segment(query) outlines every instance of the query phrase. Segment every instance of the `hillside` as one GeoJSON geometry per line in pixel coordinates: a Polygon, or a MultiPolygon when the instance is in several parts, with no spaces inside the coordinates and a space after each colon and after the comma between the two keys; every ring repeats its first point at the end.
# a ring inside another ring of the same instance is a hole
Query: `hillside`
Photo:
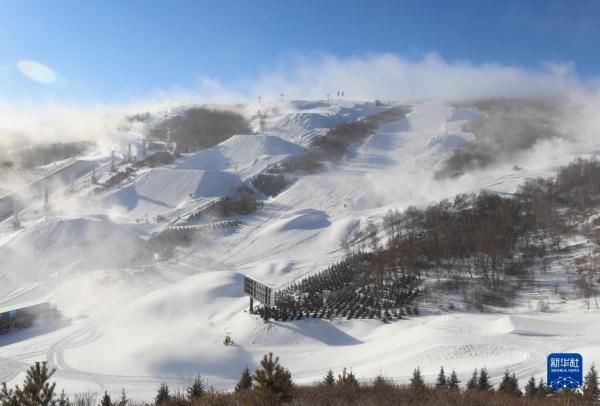
{"type": "MultiPolygon", "coordinates": [[[[214,388],[231,389],[245,365],[253,370],[266,352],[277,354],[299,383],[321,379],[324,365],[340,372],[345,366],[367,381],[380,373],[403,384],[418,365],[427,380],[431,382],[442,364],[466,382],[474,367],[486,366],[496,384],[508,367],[522,380],[545,374],[545,354],[550,351],[578,351],[587,359],[600,359],[596,308],[587,306],[578,289],[574,262],[596,246],[585,233],[573,232],[561,241],[562,248],[528,266],[537,286],[523,284],[511,306],[468,307],[471,291],[432,290],[445,282],[432,270],[419,273],[419,294],[410,305],[419,309],[387,323],[381,317],[363,318],[302,316],[302,320],[264,320],[248,311],[248,299],[242,291],[245,274],[275,287],[287,287],[344,260],[348,250],[371,251],[370,244],[386,246],[390,241],[381,224],[390,210],[424,212],[434,203],[454,214],[455,195],[485,192],[505,198],[512,197],[529,178],[556,176],[561,166],[600,148],[600,141],[582,143],[551,128],[526,144],[510,146],[510,153],[498,153],[485,165],[446,166],[456,152],[496,144],[498,119],[489,120],[489,109],[476,103],[411,102],[394,104],[408,107],[398,116],[344,145],[342,156],[324,160],[316,171],[284,171],[287,160],[307,154],[321,137],[334,136],[348,123],[362,125],[391,107],[367,102],[279,102],[234,106],[251,124],[258,110],[267,115],[263,133],[241,132],[200,150],[182,154],[166,165],[132,170],[132,164],[120,160],[115,170],[124,173],[122,182],[94,193],[89,172],[53,191],[51,208],[45,211],[38,197],[23,206],[20,229],[13,230],[9,218],[0,225],[0,249],[57,267],[31,265],[24,273],[22,263],[11,263],[0,269],[0,281],[11,281],[1,289],[0,307],[33,300],[51,300],[72,320],[69,326],[16,340],[0,335],[0,370],[0,381],[20,382],[30,360],[44,359],[57,368],[56,381],[70,393],[88,390],[118,393],[123,385],[138,400],[152,396],[161,380],[182,389],[190,376],[200,372],[214,388]],[[262,203],[255,212],[216,218],[201,215],[192,223],[188,217],[241,190],[262,203]],[[236,226],[206,228],[196,233],[184,233],[172,256],[166,259],[152,252],[145,243],[169,230],[236,220],[236,226]],[[287,182],[280,192],[269,197],[257,192],[252,183],[256,176],[282,174],[287,182]],[[236,344],[222,345],[226,335],[236,344]]],[[[106,155],[97,155],[100,183],[110,176],[106,155]]],[[[586,211],[576,224],[595,221],[586,211]]]]}

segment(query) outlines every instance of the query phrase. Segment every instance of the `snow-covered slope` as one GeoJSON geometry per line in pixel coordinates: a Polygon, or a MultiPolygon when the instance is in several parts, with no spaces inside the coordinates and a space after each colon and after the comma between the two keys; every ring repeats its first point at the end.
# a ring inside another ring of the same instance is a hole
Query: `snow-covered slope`
{"type": "MultiPolygon", "coordinates": [[[[347,157],[314,174],[298,176],[298,180],[279,195],[265,200],[263,209],[243,218],[243,227],[218,232],[189,247],[180,248],[174,260],[158,262],[147,258],[144,267],[130,263],[86,270],[75,263],[54,274],[53,279],[33,278],[0,291],[0,306],[41,298],[53,301],[74,321],[68,327],[18,340],[0,336],[0,380],[15,380],[33,360],[47,360],[57,368],[57,383],[72,392],[86,389],[118,392],[124,385],[133,397],[149,399],[161,380],[180,387],[187,384],[187,376],[200,372],[216,388],[230,388],[244,367],[254,368],[263,354],[272,350],[289,369],[298,383],[318,379],[329,369],[352,368],[359,378],[369,379],[380,373],[404,382],[417,365],[428,378],[443,366],[457,371],[464,382],[475,367],[486,366],[496,380],[509,368],[521,379],[545,373],[544,355],[550,351],[580,350],[586,359],[600,361],[600,329],[594,321],[598,314],[584,309],[580,301],[559,302],[550,288],[536,293],[535,299],[553,300],[554,314],[539,314],[527,300],[508,314],[447,313],[429,308],[426,315],[389,324],[371,320],[309,320],[267,323],[247,313],[248,299],[242,295],[242,274],[248,274],[273,285],[284,285],[320,269],[341,258],[340,240],[370,221],[378,221],[388,209],[420,205],[459,193],[487,189],[511,193],[526,177],[552,174],[556,167],[589,150],[590,146],[549,139],[507,161],[449,180],[436,180],[434,174],[453,149],[472,141],[474,135],[463,132],[463,125],[480,113],[440,103],[413,103],[411,113],[404,119],[384,125],[362,145],[352,149],[347,157]],[[236,345],[223,346],[224,336],[230,335],[236,345]]],[[[3,224],[0,249],[11,250],[24,244],[33,247],[33,257],[63,252],[75,261],[85,259],[86,226],[98,235],[86,245],[106,243],[106,248],[118,252],[125,250],[122,240],[137,245],[134,230],[148,230],[131,222],[147,213],[160,214],[172,222],[185,211],[225,195],[282,158],[303,153],[314,134],[324,134],[330,126],[380,111],[371,103],[282,102],[260,108],[269,114],[266,134],[236,136],[215,147],[184,156],[168,167],[146,170],[128,183],[96,197],[100,202],[88,205],[113,218],[86,216],[36,218],[33,209],[24,220],[24,229],[15,232],[3,224]]],[[[550,276],[563,274],[563,264],[558,260],[550,276]]],[[[255,105],[246,108],[251,115],[259,108],[255,105]]]]}
{"type": "Polygon", "coordinates": [[[154,168],[144,173],[131,183],[110,193],[103,198],[103,203],[106,207],[120,209],[134,216],[142,216],[147,213],[151,215],[164,214],[183,205],[188,202],[223,197],[233,192],[240,184],[239,177],[229,172],[213,170],[193,170],[162,168],[154,168]]]}
{"type": "Polygon", "coordinates": [[[268,166],[276,163],[287,157],[304,153],[304,149],[298,145],[274,136],[260,134],[256,135],[237,135],[214,147],[191,154],[185,156],[176,163],[175,167],[179,169],[213,170],[232,170],[244,180],[264,171],[268,166]]]}

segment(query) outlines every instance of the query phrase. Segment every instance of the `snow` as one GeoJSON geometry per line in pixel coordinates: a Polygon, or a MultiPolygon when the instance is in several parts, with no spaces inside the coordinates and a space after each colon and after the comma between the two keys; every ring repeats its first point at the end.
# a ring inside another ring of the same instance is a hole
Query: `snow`
{"type": "Polygon", "coordinates": [[[154,214],[162,214],[183,205],[188,202],[223,197],[234,192],[241,183],[239,177],[234,174],[228,172],[212,170],[194,170],[163,168],[153,168],[144,173],[130,184],[114,191],[104,197],[103,202],[106,207],[115,207],[126,211],[135,216],[141,216],[147,213],[154,214]]]}
{"type": "Polygon", "coordinates": [[[188,169],[222,171],[229,169],[236,173],[245,180],[261,172],[270,166],[288,157],[304,153],[304,148],[275,136],[259,134],[257,135],[237,135],[214,147],[191,154],[185,156],[176,163],[175,168],[180,169],[188,169]]]}
{"type": "MultiPolygon", "coordinates": [[[[124,385],[133,398],[149,400],[162,380],[178,388],[187,385],[189,376],[200,373],[216,388],[231,388],[244,367],[255,368],[265,352],[274,352],[299,383],[320,379],[330,367],[338,374],[344,367],[352,369],[363,380],[382,374],[404,383],[417,365],[431,382],[442,364],[446,370],[456,369],[463,383],[476,367],[486,366],[496,383],[508,367],[521,380],[544,375],[547,352],[582,351],[586,365],[600,361],[600,333],[597,310],[589,310],[571,294],[564,301],[554,291],[554,282],[569,286],[569,265],[574,253],[553,259],[550,269],[511,311],[482,314],[425,309],[425,315],[387,324],[374,320],[308,320],[266,323],[247,312],[248,298],[242,295],[242,275],[249,275],[274,286],[283,286],[327,266],[343,257],[339,241],[370,221],[378,221],[388,209],[419,205],[460,193],[484,189],[511,194],[525,178],[548,175],[575,156],[599,149],[597,143],[578,144],[565,141],[546,141],[508,161],[450,180],[435,180],[433,175],[451,150],[472,141],[474,136],[462,131],[464,124],[479,113],[437,102],[412,103],[412,112],[404,119],[384,125],[361,146],[352,149],[347,157],[312,175],[303,175],[280,195],[265,200],[263,209],[242,219],[242,227],[218,231],[199,242],[179,249],[174,260],[106,264],[136,246],[159,225],[150,218],[148,225],[132,224],[139,217],[161,215],[169,224],[194,209],[226,195],[281,159],[303,153],[311,138],[337,124],[380,111],[372,103],[266,102],[244,107],[248,116],[260,109],[269,115],[265,134],[237,135],[215,147],[185,155],[167,167],[140,170],[132,180],[98,196],[86,197],[82,187],[80,203],[71,205],[74,196],[54,196],[55,206],[67,206],[72,213],[44,213],[37,204],[27,209],[22,229],[15,231],[5,223],[0,224],[0,251],[4,262],[7,252],[19,253],[15,274],[0,270],[0,306],[9,306],[32,300],[50,300],[73,321],[66,327],[0,336],[0,381],[18,382],[31,361],[46,360],[57,369],[56,379],[69,393],[84,390],[119,392],[124,385]],[[539,313],[535,304],[539,300],[549,301],[551,313],[539,313]],[[222,345],[227,334],[235,341],[233,346],[222,345]],[[27,266],[37,257],[44,265],[27,266]]],[[[587,249],[578,241],[573,241],[573,253],[587,249]]]]}

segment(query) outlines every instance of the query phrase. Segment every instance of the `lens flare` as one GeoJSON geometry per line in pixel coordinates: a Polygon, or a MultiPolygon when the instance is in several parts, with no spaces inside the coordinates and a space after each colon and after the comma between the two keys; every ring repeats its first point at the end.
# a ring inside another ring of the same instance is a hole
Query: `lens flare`
{"type": "Polygon", "coordinates": [[[47,66],[43,64],[36,61],[30,60],[21,60],[17,63],[17,67],[22,74],[32,80],[38,82],[45,84],[54,84],[57,80],[57,76],[56,72],[47,66]]]}

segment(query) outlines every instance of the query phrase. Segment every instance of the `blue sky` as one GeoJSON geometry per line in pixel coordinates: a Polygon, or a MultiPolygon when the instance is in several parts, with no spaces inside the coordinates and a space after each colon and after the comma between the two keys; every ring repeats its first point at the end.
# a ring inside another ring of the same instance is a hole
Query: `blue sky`
{"type": "Polygon", "coordinates": [[[311,0],[299,1],[239,1],[127,0],[123,1],[39,0],[0,0],[0,96],[28,100],[48,99],[81,102],[118,102],[144,98],[161,90],[194,89],[202,78],[211,78],[231,88],[243,88],[268,72],[293,70],[298,58],[305,61],[325,55],[337,58],[368,58],[372,55],[390,53],[406,60],[420,60],[433,51],[448,63],[465,61],[476,66],[489,63],[535,70],[548,63],[574,64],[576,76],[584,80],[600,77],[600,1],[525,1],[471,0],[367,1],[344,0],[340,1],[311,0]],[[53,77],[40,80],[38,67],[19,69],[19,61],[37,62],[51,68],[53,77]]]}

